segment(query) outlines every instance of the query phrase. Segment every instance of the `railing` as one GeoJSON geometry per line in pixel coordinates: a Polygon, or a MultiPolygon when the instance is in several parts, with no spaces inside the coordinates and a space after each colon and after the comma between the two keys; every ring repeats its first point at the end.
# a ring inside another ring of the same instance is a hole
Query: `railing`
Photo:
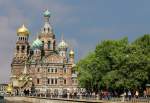
{"type": "Polygon", "coordinates": [[[83,95],[79,94],[73,95],[66,94],[62,95],[57,95],[52,93],[48,94],[40,93],[39,94],[29,95],[6,95],[9,96],[23,96],[37,98],[38,98],[54,99],[55,101],[55,99],[60,100],[69,100],[84,101],[98,101],[117,103],[122,103],[120,102],[129,103],[150,103],[150,97],[145,98],[143,97],[136,98],[132,97],[130,100],[128,97],[124,97],[124,100],[123,97],[120,97],[116,98],[118,97],[113,97],[109,96],[108,98],[108,96],[104,97],[100,97],[99,95],[83,95]]]}

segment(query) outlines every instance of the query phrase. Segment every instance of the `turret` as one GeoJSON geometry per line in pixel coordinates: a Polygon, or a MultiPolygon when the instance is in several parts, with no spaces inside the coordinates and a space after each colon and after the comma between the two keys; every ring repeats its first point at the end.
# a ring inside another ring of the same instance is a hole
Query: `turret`
{"type": "Polygon", "coordinates": [[[67,48],[68,50],[68,45],[63,38],[63,35],[61,41],[58,45],[59,55],[65,58],[66,58],[67,48]]]}
{"type": "Polygon", "coordinates": [[[19,29],[18,27],[17,33],[18,39],[16,44],[16,48],[15,57],[20,58],[27,58],[27,56],[29,52],[29,45],[28,41],[29,35],[29,30],[25,27],[24,23],[19,29]]]}
{"type": "Polygon", "coordinates": [[[39,34],[39,39],[42,41],[43,45],[44,54],[47,55],[54,51],[55,51],[55,36],[53,32],[52,25],[51,27],[50,20],[51,14],[47,9],[46,12],[45,10],[43,14],[44,18],[44,24],[42,28],[41,29],[40,36],[39,34]]]}
{"type": "Polygon", "coordinates": [[[69,53],[69,63],[74,64],[74,52],[72,48],[69,53]]]}

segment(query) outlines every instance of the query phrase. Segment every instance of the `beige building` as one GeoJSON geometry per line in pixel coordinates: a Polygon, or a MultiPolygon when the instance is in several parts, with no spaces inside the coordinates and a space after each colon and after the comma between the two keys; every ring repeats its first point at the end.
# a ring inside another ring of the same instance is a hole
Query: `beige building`
{"type": "Polygon", "coordinates": [[[15,51],[15,54],[12,61],[11,68],[11,82],[14,88],[19,89],[25,89],[30,88],[34,83],[35,89],[39,92],[52,92],[56,90],[61,91],[59,90],[64,90],[64,89],[69,91],[76,90],[78,85],[77,84],[77,74],[74,69],[75,64],[74,61],[74,53],[73,49],[69,49],[68,45],[62,37],[61,41],[57,46],[56,42],[55,33],[54,35],[53,29],[49,21],[50,17],[51,16],[49,11],[47,10],[43,13],[44,19],[44,24],[39,33],[38,34],[37,38],[30,44],[28,40],[30,34],[28,29],[23,25],[17,30],[17,39],[15,51]]]}

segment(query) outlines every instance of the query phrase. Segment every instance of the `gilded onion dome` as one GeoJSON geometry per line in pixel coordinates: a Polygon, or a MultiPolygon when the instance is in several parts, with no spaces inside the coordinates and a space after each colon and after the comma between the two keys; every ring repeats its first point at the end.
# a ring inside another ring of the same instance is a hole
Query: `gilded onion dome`
{"type": "Polygon", "coordinates": [[[71,49],[69,53],[70,58],[71,57],[74,57],[74,51],[71,49]]]}
{"type": "Polygon", "coordinates": [[[58,48],[60,49],[64,49],[68,48],[68,44],[63,40],[58,44],[58,48]]]}
{"type": "Polygon", "coordinates": [[[19,29],[18,27],[17,34],[19,36],[28,36],[29,35],[29,31],[28,30],[24,25],[24,23],[19,29]]]}
{"type": "Polygon", "coordinates": [[[34,40],[31,46],[32,49],[39,48],[41,48],[43,44],[44,43],[40,42],[42,41],[37,38],[35,41],[34,40]]]}

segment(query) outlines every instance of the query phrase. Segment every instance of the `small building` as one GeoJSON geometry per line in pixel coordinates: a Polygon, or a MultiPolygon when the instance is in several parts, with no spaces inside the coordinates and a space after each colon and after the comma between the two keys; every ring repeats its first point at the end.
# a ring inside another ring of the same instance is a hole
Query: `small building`
{"type": "Polygon", "coordinates": [[[0,95],[2,93],[6,93],[6,91],[8,84],[0,84],[0,95]]]}

